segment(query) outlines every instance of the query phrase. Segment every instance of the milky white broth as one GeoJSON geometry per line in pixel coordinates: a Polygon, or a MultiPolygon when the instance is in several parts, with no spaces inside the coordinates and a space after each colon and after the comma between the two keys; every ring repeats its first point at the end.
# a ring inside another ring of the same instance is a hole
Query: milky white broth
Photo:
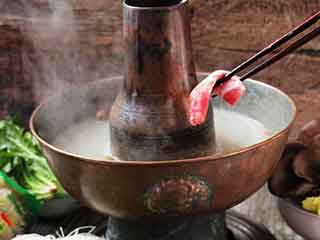
{"type": "MultiPolygon", "coordinates": [[[[269,132],[262,123],[253,119],[238,113],[220,109],[215,109],[214,112],[215,130],[216,134],[217,150],[218,153],[230,153],[255,144],[265,140],[270,136],[269,132]]],[[[111,155],[110,142],[110,131],[108,122],[95,119],[92,118],[73,125],[69,127],[59,134],[52,144],[55,146],[69,152],[89,158],[100,159],[105,159],[106,157],[111,155]]]]}

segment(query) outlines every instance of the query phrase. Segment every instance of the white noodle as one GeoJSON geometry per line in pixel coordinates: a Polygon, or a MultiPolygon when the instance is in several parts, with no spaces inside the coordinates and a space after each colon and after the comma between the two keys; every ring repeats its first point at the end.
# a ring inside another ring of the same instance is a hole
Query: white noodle
{"type": "Polygon", "coordinates": [[[36,234],[31,234],[19,235],[12,239],[13,240],[59,240],[57,239],[64,240],[103,240],[103,238],[101,238],[92,234],[96,227],[92,226],[83,226],[75,229],[67,235],[66,235],[61,227],[57,230],[56,235],[56,236],[51,235],[43,236],[36,234]],[[84,230],[89,230],[84,233],[80,232],[84,230]]]}

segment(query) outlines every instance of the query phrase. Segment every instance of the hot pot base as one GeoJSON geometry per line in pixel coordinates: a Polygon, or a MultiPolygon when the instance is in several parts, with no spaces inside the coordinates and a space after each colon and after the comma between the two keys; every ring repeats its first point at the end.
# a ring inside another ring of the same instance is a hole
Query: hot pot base
{"type": "MultiPolygon", "coordinates": [[[[224,239],[229,240],[254,240],[258,239],[269,240],[275,240],[275,238],[265,227],[250,220],[244,216],[233,211],[228,211],[226,215],[226,220],[227,230],[223,229],[223,218],[221,224],[221,217],[213,218],[217,221],[216,226],[220,227],[219,231],[220,236],[213,233],[208,235],[210,228],[208,228],[208,224],[212,225],[212,221],[205,221],[208,219],[208,215],[202,219],[198,217],[196,221],[203,223],[193,228],[197,233],[196,237],[192,237],[186,230],[183,237],[180,235],[182,231],[177,231],[176,235],[172,234],[168,238],[168,234],[160,238],[155,238],[153,239],[160,240],[168,239],[173,240],[177,239],[182,240],[213,240],[217,239],[222,240],[224,239]],[[221,234],[226,233],[227,237],[225,238],[220,238],[221,234]]],[[[40,235],[54,234],[59,227],[63,227],[65,234],[80,226],[91,225],[97,226],[94,234],[102,236],[107,232],[110,231],[110,226],[108,230],[108,223],[110,223],[110,217],[108,220],[103,216],[96,213],[88,209],[81,209],[81,210],[64,218],[63,220],[55,220],[39,219],[31,224],[28,229],[28,232],[42,234],[40,235]]],[[[125,240],[127,239],[134,240],[135,238],[127,234],[125,238],[117,238],[115,234],[113,239],[125,240]]]]}
{"type": "Polygon", "coordinates": [[[109,218],[105,236],[107,240],[189,240],[253,240],[257,239],[272,240],[276,240],[267,229],[262,226],[252,222],[244,217],[234,212],[229,212],[225,218],[225,213],[206,215],[208,216],[201,216],[188,218],[184,218],[179,221],[163,224],[152,224],[131,222],[115,219],[111,217],[109,218]]]}

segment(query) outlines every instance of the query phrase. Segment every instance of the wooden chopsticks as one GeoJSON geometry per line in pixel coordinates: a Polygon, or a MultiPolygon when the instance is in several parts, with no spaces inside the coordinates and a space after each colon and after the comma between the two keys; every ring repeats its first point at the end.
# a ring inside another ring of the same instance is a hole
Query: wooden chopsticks
{"type": "MultiPolygon", "coordinates": [[[[318,21],[320,18],[320,11],[319,11],[307,19],[301,24],[296,27],[283,36],[272,43],[244,62],[236,67],[223,78],[218,81],[217,85],[221,84],[226,81],[232,77],[236,74],[248,67],[263,57],[272,52],[299,34],[303,32],[318,21]]],[[[253,68],[242,76],[240,78],[241,82],[242,81],[248,78],[264,69],[274,63],[303,45],[313,39],[320,34],[320,27],[318,27],[312,31],[291,44],[286,48],[275,54],[271,57],[259,65],[253,68]]]]}

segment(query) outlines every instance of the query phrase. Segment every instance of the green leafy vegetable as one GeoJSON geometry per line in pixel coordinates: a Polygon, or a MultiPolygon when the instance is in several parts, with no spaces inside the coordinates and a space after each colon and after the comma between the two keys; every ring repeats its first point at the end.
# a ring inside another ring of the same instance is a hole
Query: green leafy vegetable
{"type": "Polygon", "coordinates": [[[66,196],[66,193],[50,169],[39,145],[35,138],[31,134],[30,132],[26,131],[21,127],[12,119],[0,120],[0,171],[4,172],[9,176],[16,180],[21,186],[28,190],[39,200],[46,200],[58,197],[62,197],[66,196]]]}

